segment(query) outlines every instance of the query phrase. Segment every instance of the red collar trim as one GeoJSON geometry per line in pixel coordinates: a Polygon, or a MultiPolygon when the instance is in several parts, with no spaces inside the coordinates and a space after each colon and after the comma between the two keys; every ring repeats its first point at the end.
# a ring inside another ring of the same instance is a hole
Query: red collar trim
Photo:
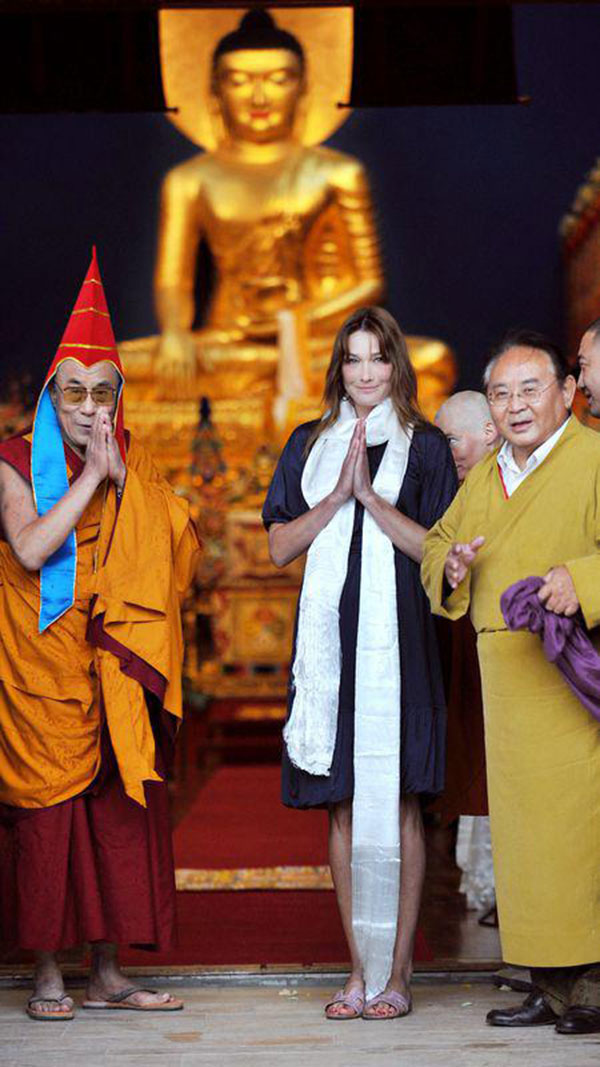
{"type": "Polygon", "coordinates": [[[503,493],[504,499],[507,500],[509,499],[509,495],[506,487],[501,468],[500,464],[497,460],[497,468],[500,481],[503,493]]]}

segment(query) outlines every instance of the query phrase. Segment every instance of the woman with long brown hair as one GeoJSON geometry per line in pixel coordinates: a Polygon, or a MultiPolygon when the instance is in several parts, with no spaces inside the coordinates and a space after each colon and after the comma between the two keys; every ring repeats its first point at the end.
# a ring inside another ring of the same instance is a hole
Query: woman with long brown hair
{"type": "Polygon", "coordinates": [[[325,1008],[329,1019],[390,1019],[409,1013],[412,958],[425,866],[421,799],[442,791],[445,755],[445,712],[442,682],[433,624],[419,574],[424,533],[445,511],[458,487],[454,464],[443,434],[424,420],[416,400],[416,380],[402,333],[392,315],[380,308],[368,307],[351,314],[337,334],[325,386],[326,413],[321,420],[299,426],[285,445],[262,511],[274,564],[284,566],[307,550],[306,568],[299,602],[290,681],[282,782],[282,802],[296,808],[327,807],[330,818],[329,849],[331,869],[352,963],[348,982],[325,1008]]]}

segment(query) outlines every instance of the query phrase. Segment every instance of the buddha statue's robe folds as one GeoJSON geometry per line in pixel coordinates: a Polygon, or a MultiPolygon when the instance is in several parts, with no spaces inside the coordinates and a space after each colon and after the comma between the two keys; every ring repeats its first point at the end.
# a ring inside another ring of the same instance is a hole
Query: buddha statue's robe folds
{"type": "Polygon", "coordinates": [[[273,379],[280,356],[277,343],[280,311],[292,311],[306,320],[312,345],[300,369],[308,392],[316,396],[322,388],[324,371],[331,353],[331,339],[344,317],[357,306],[376,301],[382,294],[383,280],[369,188],[362,165],[351,157],[324,147],[307,148],[297,145],[275,164],[244,164],[209,152],[174,169],[164,183],[156,280],[157,300],[164,326],[190,327],[194,316],[193,294],[195,265],[200,239],[205,238],[213,256],[217,279],[204,330],[196,333],[199,369],[224,376],[254,369],[256,377],[273,379]]]}

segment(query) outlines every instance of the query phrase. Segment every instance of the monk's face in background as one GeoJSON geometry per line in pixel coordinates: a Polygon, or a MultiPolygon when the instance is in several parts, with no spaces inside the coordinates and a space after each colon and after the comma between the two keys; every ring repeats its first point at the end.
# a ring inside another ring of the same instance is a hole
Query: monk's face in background
{"type": "Polygon", "coordinates": [[[442,409],[436,416],[435,421],[446,437],[452,453],[459,479],[462,482],[468,473],[484,456],[497,439],[495,425],[491,422],[470,429],[465,423],[465,417],[460,412],[442,409]]]}
{"type": "Polygon", "coordinates": [[[260,144],[284,139],[292,134],[297,107],[303,88],[303,73],[299,56],[287,49],[250,49],[226,53],[218,59],[214,82],[215,93],[219,101],[223,120],[230,135],[235,139],[260,144]]]}
{"type": "Polygon", "coordinates": [[[553,363],[549,355],[541,350],[525,346],[513,346],[499,357],[492,368],[487,393],[493,419],[499,434],[524,456],[528,456],[542,444],[562,425],[570,411],[576,386],[574,378],[569,375],[562,384],[557,379],[553,363]]]}
{"type": "Polygon", "coordinates": [[[353,403],[359,417],[367,415],[370,409],[376,406],[389,396],[392,371],[392,364],[385,359],[378,337],[372,332],[360,329],[349,336],[347,342],[347,355],[342,365],[342,378],[346,394],[353,403]]]}
{"type": "Polygon", "coordinates": [[[84,456],[95,415],[99,408],[107,410],[112,417],[115,413],[120,379],[116,368],[109,361],[102,361],[89,368],[83,367],[77,360],[67,359],[59,366],[54,379],[55,386],[50,386],[52,399],[57,415],[62,435],[65,442],[79,454],[84,456]],[[88,390],[78,402],[73,400],[70,390],[88,390]],[[105,401],[100,403],[88,391],[99,388],[99,397],[105,401]]]}
{"type": "Polygon", "coordinates": [[[579,353],[579,367],[578,386],[587,398],[590,411],[593,416],[600,417],[600,337],[588,332],[582,337],[579,353]]]}

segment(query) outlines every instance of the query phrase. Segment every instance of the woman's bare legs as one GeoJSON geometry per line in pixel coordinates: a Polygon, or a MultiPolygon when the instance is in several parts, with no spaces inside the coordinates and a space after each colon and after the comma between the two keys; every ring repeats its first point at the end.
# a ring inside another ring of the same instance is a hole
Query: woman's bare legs
{"type": "MultiPolygon", "coordinates": [[[[401,875],[398,931],[394,951],[392,971],[385,991],[394,990],[410,999],[410,984],[412,973],[413,952],[425,872],[425,838],[419,800],[418,796],[406,794],[401,797],[401,875]]],[[[370,1012],[382,1016],[394,1014],[394,1009],[384,1004],[377,1004],[370,1012]]]]}
{"type": "MultiPolygon", "coordinates": [[[[353,935],[352,924],[352,891],[351,868],[352,826],[352,800],[347,800],[331,806],[329,810],[329,861],[341,918],[351,957],[351,972],[344,988],[345,993],[357,988],[363,994],[364,986],[361,965],[353,935]]],[[[329,1015],[353,1015],[353,1010],[338,1003],[329,1009],[329,1015]]]]}

